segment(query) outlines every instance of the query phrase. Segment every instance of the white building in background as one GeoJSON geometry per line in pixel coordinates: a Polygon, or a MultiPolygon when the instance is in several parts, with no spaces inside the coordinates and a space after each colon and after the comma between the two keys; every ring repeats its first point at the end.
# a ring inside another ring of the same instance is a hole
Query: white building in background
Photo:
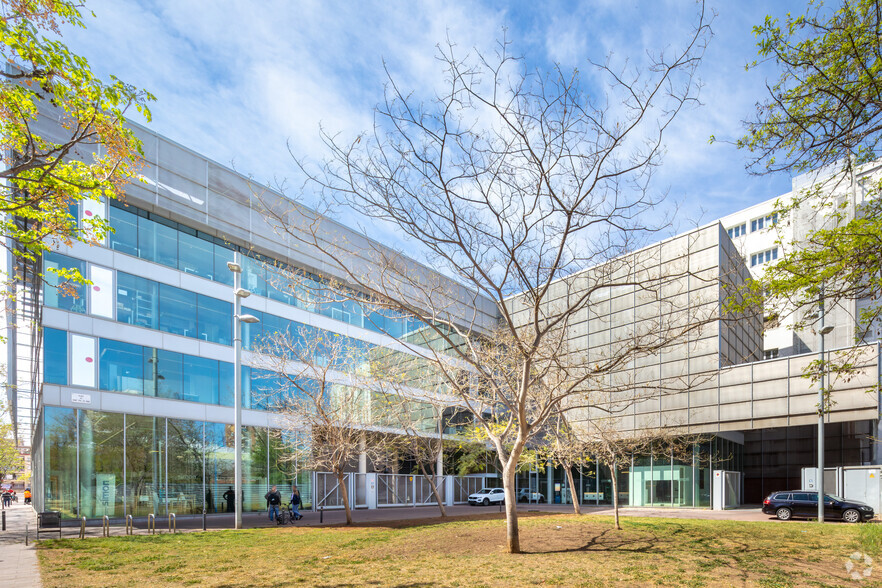
{"type": "MultiPolygon", "coordinates": [[[[802,245],[810,231],[816,230],[824,220],[809,206],[804,206],[781,223],[775,211],[779,204],[786,205],[797,195],[812,185],[823,182],[825,187],[835,182],[817,172],[798,176],[792,179],[792,191],[723,217],[720,222],[742,255],[753,277],[760,278],[765,269],[783,257],[786,247],[802,245]]],[[[791,312],[766,312],[764,325],[763,358],[770,359],[816,351],[818,344],[816,334],[792,329],[796,318],[791,312]]],[[[847,307],[827,308],[825,324],[834,326],[834,330],[826,340],[827,348],[838,348],[850,346],[858,336],[863,342],[870,343],[882,339],[882,324],[878,320],[864,333],[856,332],[861,309],[878,304],[878,297],[852,301],[847,307]]],[[[882,164],[875,164],[862,169],[856,174],[855,181],[844,180],[833,186],[836,205],[847,202],[845,213],[851,215],[868,198],[867,179],[878,179],[882,164]]]]}

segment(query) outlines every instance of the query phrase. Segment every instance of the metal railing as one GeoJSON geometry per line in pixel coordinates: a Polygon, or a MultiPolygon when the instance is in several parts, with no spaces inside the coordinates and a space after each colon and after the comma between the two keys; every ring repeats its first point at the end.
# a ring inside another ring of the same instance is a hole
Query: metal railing
{"type": "MultiPolygon", "coordinates": [[[[314,481],[314,509],[324,508],[327,509],[340,508],[344,508],[343,498],[343,494],[336,476],[332,473],[326,472],[315,472],[313,477],[314,481]]],[[[352,494],[351,483],[352,477],[348,474],[343,475],[343,483],[348,485],[346,489],[351,500],[352,494]]]]}
{"type": "Polygon", "coordinates": [[[176,517],[175,513],[169,513],[168,518],[168,525],[169,533],[177,533],[176,524],[176,517]]]}

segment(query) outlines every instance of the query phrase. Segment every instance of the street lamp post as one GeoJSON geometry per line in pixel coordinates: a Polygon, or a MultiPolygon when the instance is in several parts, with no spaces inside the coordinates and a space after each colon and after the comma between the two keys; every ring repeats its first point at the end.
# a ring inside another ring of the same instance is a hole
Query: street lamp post
{"type": "Polygon", "coordinates": [[[826,396],[825,336],[833,331],[833,326],[824,326],[824,296],[823,287],[822,285],[819,300],[819,358],[820,362],[819,366],[820,372],[818,406],[818,465],[817,482],[818,492],[818,522],[824,522],[824,500],[825,494],[824,479],[825,462],[824,464],[825,442],[824,420],[826,409],[826,396]]]}
{"type": "Polygon", "coordinates": [[[234,349],[234,495],[235,529],[242,529],[242,524],[242,404],[241,359],[241,323],[256,323],[259,319],[252,315],[241,315],[241,300],[249,296],[250,292],[241,287],[241,274],[240,253],[236,252],[234,256],[234,261],[227,263],[229,270],[233,273],[234,279],[233,295],[234,301],[234,310],[233,323],[234,335],[233,339],[234,349]]]}

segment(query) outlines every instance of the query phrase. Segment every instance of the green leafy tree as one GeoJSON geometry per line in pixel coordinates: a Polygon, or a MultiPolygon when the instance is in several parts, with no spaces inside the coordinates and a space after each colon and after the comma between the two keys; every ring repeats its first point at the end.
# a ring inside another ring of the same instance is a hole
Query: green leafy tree
{"type": "Polygon", "coordinates": [[[0,402],[0,482],[5,481],[8,476],[22,473],[25,465],[23,456],[16,444],[11,424],[7,422],[8,414],[4,403],[0,402]]]}
{"type": "MultiPolygon", "coordinates": [[[[769,16],[762,25],[755,27],[760,59],[747,67],[755,67],[762,62],[773,62],[779,68],[779,78],[768,86],[768,98],[757,104],[754,118],[746,123],[747,133],[735,143],[752,155],[747,169],[758,174],[785,172],[794,174],[822,170],[809,188],[794,192],[793,198],[776,203],[781,227],[803,223],[792,237],[779,237],[784,255],[780,262],[766,270],[762,279],[752,284],[751,304],[765,299],[767,309],[795,311],[794,329],[806,329],[818,318],[817,307],[822,300],[828,308],[862,298],[867,303],[857,318],[856,340],[860,341],[882,313],[877,296],[882,290],[882,207],[879,176],[867,173],[868,164],[879,160],[882,135],[882,55],[879,36],[882,31],[882,2],[875,0],[843,0],[836,8],[811,0],[804,15],[786,17],[783,23],[769,16]]],[[[847,373],[855,363],[854,356],[845,358],[835,368],[847,373]]]]}
{"type": "Polygon", "coordinates": [[[140,165],[141,143],[130,129],[125,127],[125,113],[133,108],[149,119],[147,104],[154,96],[112,77],[107,84],[94,75],[85,59],[71,52],[58,38],[63,26],[85,27],[80,11],[82,5],[66,0],[0,0],[0,49],[6,68],[0,72],[0,148],[3,160],[0,214],[3,236],[13,238],[18,257],[34,261],[54,243],[69,243],[75,240],[89,241],[102,236],[109,229],[104,219],[85,219],[79,228],[70,208],[85,198],[121,198],[125,184],[136,174],[140,165]],[[39,122],[40,112],[57,120],[57,127],[51,133],[39,131],[52,126],[39,122]]]}

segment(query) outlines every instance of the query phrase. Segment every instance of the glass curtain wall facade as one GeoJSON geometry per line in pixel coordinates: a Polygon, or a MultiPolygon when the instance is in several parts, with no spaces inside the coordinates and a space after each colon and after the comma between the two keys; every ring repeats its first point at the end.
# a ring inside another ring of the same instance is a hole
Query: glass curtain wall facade
{"type": "MultiPolygon", "coordinates": [[[[89,518],[177,514],[201,514],[204,507],[208,513],[232,511],[233,459],[233,429],[231,425],[191,420],[112,413],[68,408],[44,407],[41,425],[44,429],[42,453],[36,461],[35,484],[43,483],[45,500],[44,509],[60,511],[65,518],[89,518]]],[[[286,444],[280,442],[279,432],[260,427],[243,427],[243,507],[245,511],[264,511],[264,494],[276,483],[284,494],[290,495],[292,483],[296,480],[307,507],[311,505],[311,478],[287,453],[286,444]]]]}
{"type": "MultiPolygon", "coordinates": [[[[620,506],[693,507],[711,507],[711,476],[714,469],[744,471],[744,447],[738,443],[717,436],[705,442],[694,444],[685,456],[680,452],[675,456],[670,451],[658,450],[649,455],[634,456],[616,469],[620,506]]],[[[613,501],[612,471],[608,467],[590,457],[586,464],[573,467],[573,482],[576,488],[571,490],[565,471],[560,466],[519,474],[517,481],[518,487],[542,494],[546,502],[557,504],[571,504],[576,499],[583,505],[611,505],[613,501]]]]}

